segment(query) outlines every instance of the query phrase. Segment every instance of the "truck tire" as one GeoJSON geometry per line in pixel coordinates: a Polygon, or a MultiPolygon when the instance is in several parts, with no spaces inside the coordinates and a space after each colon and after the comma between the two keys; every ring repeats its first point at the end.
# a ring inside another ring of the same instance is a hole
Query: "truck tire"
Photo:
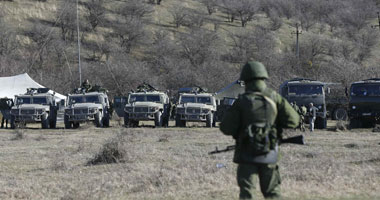
{"type": "Polygon", "coordinates": [[[69,120],[69,116],[68,115],[64,115],[64,121],[65,129],[71,129],[72,127],[72,125],[70,121],[69,120]]]}
{"type": "Polygon", "coordinates": [[[15,129],[16,127],[15,117],[13,116],[11,116],[10,124],[11,128],[11,129],[15,129]]]}
{"type": "Polygon", "coordinates": [[[162,127],[162,115],[161,111],[157,111],[159,112],[156,112],[154,116],[155,116],[155,126],[158,127],[162,127]]]}
{"type": "Polygon", "coordinates": [[[96,113],[94,119],[95,117],[95,123],[96,127],[102,127],[103,126],[101,113],[99,112],[96,113]]]}
{"type": "Polygon", "coordinates": [[[186,127],[186,121],[185,120],[181,120],[181,119],[180,115],[176,115],[175,122],[175,126],[178,127],[186,127]]]}
{"type": "Polygon", "coordinates": [[[209,113],[206,117],[206,127],[212,128],[213,126],[213,119],[214,121],[213,113],[209,113]]]}
{"type": "Polygon", "coordinates": [[[130,127],[129,114],[125,112],[124,115],[124,125],[127,129],[128,128],[130,127]]]}
{"type": "Polygon", "coordinates": [[[74,122],[73,124],[73,128],[76,129],[80,127],[80,123],[78,122],[74,122]]]}
{"type": "Polygon", "coordinates": [[[44,113],[41,117],[41,125],[42,129],[46,129],[49,128],[49,118],[47,113],[44,113]]]}
{"type": "Polygon", "coordinates": [[[342,108],[337,108],[334,112],[332,117],[333,117],[334,120],[347,120],[347,116],[348,116],[346,109],[342,108]]]}

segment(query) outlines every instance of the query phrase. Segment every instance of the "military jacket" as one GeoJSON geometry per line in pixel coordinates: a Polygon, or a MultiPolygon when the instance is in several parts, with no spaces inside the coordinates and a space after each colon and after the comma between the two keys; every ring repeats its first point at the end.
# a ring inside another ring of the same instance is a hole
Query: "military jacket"
{"type": "MultiPolygon", "coordinates": [[[[247,92],[242,95],[247,95],[251,92],[260,92],[266,96],[272,99],[276,104],[278,112],[273,128],[276,131],[278,140],[282,138],[282,128],[296,128],[299,124],[300,119],[299,115],[286,100],[280,95],[276,92],[266,87],[264,83],[260,83],[264,86],[260,87],[255,87],[255,84],[251,85],[247,84],[246,89],[247,92]]],[[[230,135],[234,137],[234,139],[238,141],[238,138],[246,128],[250,124],[256,119],[251,115],[254,115],[250,110],[246,109],[247,107],[242,100],[243,96],[240,96],[234,103],[230,109],[227,112],[222,121],[220,125],[220,130],[226,135],[230,135]]],[[[234,155],[234,163],[250,163],[252,159],[243,159],[247,157],[246,152],[243,152],[241,148],[237,142],[234,155]],[[241,155],[246,154],[243,156],[241,155]]]]}

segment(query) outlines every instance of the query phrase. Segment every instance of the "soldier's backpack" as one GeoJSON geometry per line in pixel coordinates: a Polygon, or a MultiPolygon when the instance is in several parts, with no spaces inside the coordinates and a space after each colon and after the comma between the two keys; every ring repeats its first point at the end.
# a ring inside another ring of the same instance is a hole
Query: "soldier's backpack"
{"type": "Polygon", "coordinates": [[[242,151],[252,156],[257,156],[266,154],[275,149],[278,140],[277,135],[276,129],[273,127],[278,113],[277,107],[275,102],[270,98],[266,96],[259,92],[255,92],[247,95],[244,95],[243,100],[249,105],[246,109],[252,109],[250,113],[253,113],[254,122],[250,123],[239,138],[241,143],[242,151]]]}

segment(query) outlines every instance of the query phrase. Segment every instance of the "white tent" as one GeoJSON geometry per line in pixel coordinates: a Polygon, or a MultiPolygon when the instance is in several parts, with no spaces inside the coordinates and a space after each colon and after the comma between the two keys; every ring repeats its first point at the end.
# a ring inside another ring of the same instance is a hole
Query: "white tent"
{"type": "MultiPolygon", "coordinates": [[[[45,88],[45,87],[36,82],[26,73],[18,75],[7,77],[0,77],[0,98],[8,97],[9,98],[14,98],[15,95],[25,94],[27,90],[27,88],[45,88]]],[[[59,100],[66,99],[66,96],[63,95],[58,93],[55,93],[56,100],[59,100]]],[[[48,92],[52,94],[55,92],[51,90],[48,92]]]]}

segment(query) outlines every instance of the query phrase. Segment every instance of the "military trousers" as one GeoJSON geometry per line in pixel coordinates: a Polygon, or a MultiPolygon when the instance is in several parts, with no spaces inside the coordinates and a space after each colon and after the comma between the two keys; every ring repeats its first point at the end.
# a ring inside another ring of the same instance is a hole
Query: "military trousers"
{"type": "Polygon", "coordinates": [[[254,193],[257,182],[257,177],[259,180],[260,188],[262,193],[265,198],[275,199],[280,197],[280,187],[281,181],[278,164],[239,164],[237,170],[237,180],[240,190],[239,199],[254,199],[254,193]]]}

